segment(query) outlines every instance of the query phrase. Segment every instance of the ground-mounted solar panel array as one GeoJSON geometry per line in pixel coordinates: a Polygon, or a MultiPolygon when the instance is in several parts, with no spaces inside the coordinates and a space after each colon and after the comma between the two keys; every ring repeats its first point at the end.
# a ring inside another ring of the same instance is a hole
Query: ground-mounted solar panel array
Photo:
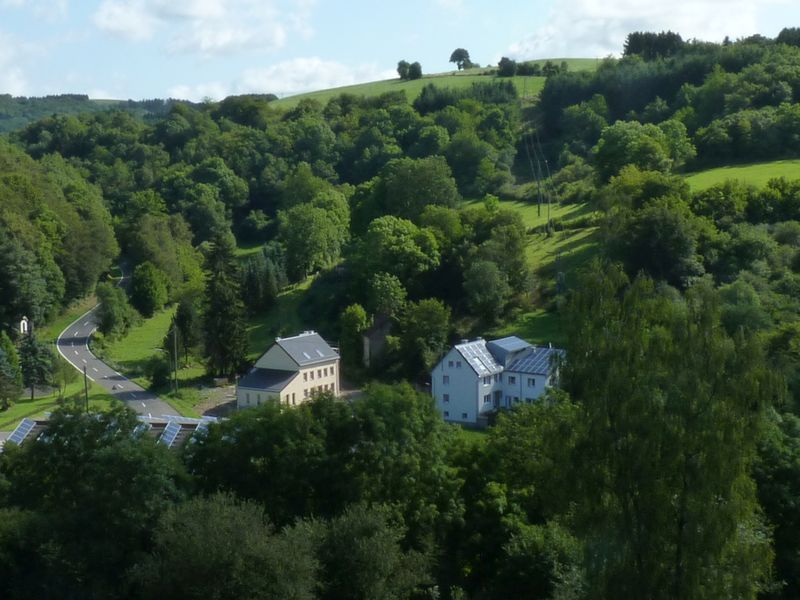
{"type": "Polygon", "coordinates": [[[33,430],[36,426],[36,421],[26,418],[19,423],[19,424],[9,437],[7,441],[15,443],[20,446],[23,442],[33,430]]]}

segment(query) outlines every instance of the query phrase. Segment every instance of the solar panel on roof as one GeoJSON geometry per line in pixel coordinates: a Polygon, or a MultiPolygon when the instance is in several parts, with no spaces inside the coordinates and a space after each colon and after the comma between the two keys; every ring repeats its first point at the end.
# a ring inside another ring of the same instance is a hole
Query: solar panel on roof
{"type": "Polygon", "coordinates": [[[168,425],[167,425],[158,441],[164,444],[168,446],[166,447],[171,447],[181,429],[181,424],[175,421],[170,421],[168,425]]]}

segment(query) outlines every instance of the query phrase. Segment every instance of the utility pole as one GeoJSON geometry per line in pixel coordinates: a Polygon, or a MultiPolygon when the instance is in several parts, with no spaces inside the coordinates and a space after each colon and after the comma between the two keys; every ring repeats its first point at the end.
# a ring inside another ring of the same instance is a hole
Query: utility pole
{"type": "Polygon", "coordinates": [[[86,412],[89,413],[89,407],[88,384],[88,379],[86,365],[84,365],[83,368],[84,385],[85,393],[85,404],[86,412]]]}
{"type": "Polygon", "coordinates": [[[173,345],[174,367],[174,392],[177,397],[178,391],[178,377],[177,372],[178,368],[177,335],[177,329],[175,321],[173,319],[173,345]]]}

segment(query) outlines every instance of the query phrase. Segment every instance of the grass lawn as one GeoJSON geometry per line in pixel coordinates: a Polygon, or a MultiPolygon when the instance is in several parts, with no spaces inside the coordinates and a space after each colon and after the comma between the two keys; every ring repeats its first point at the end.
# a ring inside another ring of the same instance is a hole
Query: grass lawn
{"type": "Polygon", "coordinates": [[[258,243],[248,244],[243,244],[235,249],[234,254],[239,260],[244,260],[259,253],[264,246],[263,241],[258,243]]]}
{"type": "Polygon", "coordinates": [[[772,178],[784,177],[788,179],[800,179],[800,159],[795,160],[781,160],[769,162],[727,166],[685,175],[686,179],[693,191],[701,191],[729,179],[736,179],[759,187],[763,186],[772,178]]]}
{"type": "MultiPolygon", "coordinates": [[[[424,75],[421,79],[412,81],[402,81],[398,79],[391,79],[310,92],[287,97],[274,101],[271,105],[289,109],[297,105],[300,100],[308,98],[316,100],[324,104],[331,98],[344,93],[366,96],[374,96],[389,92],[400,90],[404,91],[409,102],[413,102],[419,94],[424,86],[430,83],[445,87],[458,88],[470,87],[472,83],[508,79],[512,80],[522,98],[537,98],[544,85],[546,77],[516,76],[512,78],[497,78],[493,73],[494,67],[481,68],[424,75]]],[[[601,59],[589,58],[556,58],[548,60],[558,65],[564,60],[571,71],[591,71],[596,69],[601,59]]],[[[548,59],[541,59],[534,62],[544,65],[548,59]]]]}
{"type": "MultiPolygon", "coordinates": [[[[544,282],[546,287],[554,287],[559,273],[563,273],[563,282],[567,289],[574,283],[576,273],[598,252],[597,227],[587,227],[579,229],[559,231],[551,234],[535,233],[528,235],[527,256],[531,267],[539,280],[544,282]]],[[[518,336],[537,344],[552,343],[557,346],[563,346],[565,339],[560,313],[537,306],[533,311],[514,313],[502,323],[484,334],[490,337],[518,336]]],[[[501,200],[501,206],[520,212],[528,230],[547,223],[547,206],[543,205],[540,213],[536,204],[515,200],[501,200]]],[[[574,219],[589,214],[592,210],[586,205],[572,205],[551,205],[550,218],[563,220],[574,219]]],[[[466,206],[480,202],[471,200],[466,206]]]]}
{"type": "MultiPolygon", "coordinates": [[[[163,340],[168,333],[173,315],[178,307],[172,306],[157,313],[152,317],[144,320],[130,330],[126,336],[108,344],[102,354],[102,358],[117,368],[128,377],[146,389],[151,389],[151,380],[145,375],[146,365],[151,359],[162,353],[160,347],[163,340]]],[[[193,405],[198,399],[195,394],[179,392],[179,397],[170,394],[169,390],[154,389],[159,395],[182,415],[193,417],[199,416],[193,405]]],[[[206,378],[205,368],[199,364],[191,363],[178,369],[179,386],[195,386],[206,378]]]]}
{"type": "MultiPolygon", "coordinates": [[[[58,393],[54,391],[52,395],[31,401],[29,395],[25,394],[12,405],[8,411],[0,412],[0,430],[4,431],[13,430],[20,421],[24,418],[40,416],[47,412],[52,412],[58,405],[58,393]]],[[[90,408],[101,410],[107,409],[114,399],[101,387],[89,380],[89,400],[90,408]]],[[[76,381],[66,386],[65,398],[80,393],[82,398],[84,390],[82,377],[79,376],[76,381]]]]}
{"type": "MultiPolygon", "coordinates": [[[[545,203],[540,206],[534,201],[514,200],[501,200],[500,204],[503,208],[515,210],[521,214],[525,226],[529,229],[545,225],[549,219],[569,220],[590,214],[592,209],[585,204],[567,204],[561,205],[554,203],[549,206],[545,203]]],[[[469,200],[465,202],[464,206],[482,205],[484,200],[469,200]]]]}
{"type": "Polygon", "coordinates": [[[485,82],[502,81],[508,79],[512,80],[517,89],[520,96],[524,98],[536,98],[542,89],[546,78],[533,76],[516,76],[512,78],[498,78],[492,75],[483,75],[479,73],[484,70],[480,69],[460,73],[456,72],[424,76],[420,79],[411,81],[402,81],[398,79],[391,79],[312,92],[291,96],[274,101],[271,105],[281,108],[290,109],[297,105],[302,99],[314,99],[324,104],[332,98],[344,93],[370,97],[390,92],[403,91],[408,101],[413,102],[419,95],[423,87],[430,83],[443,87],[452,88],[467,88],[476,82],[485,82]]]}
{"type": "Polygon", "coordinates": [[[254,360],[264,353],[278,335],[293,335],[301,331],[305,328],[298,313],[298,307],[303,295],[309,288],[313,280],[309,278],[303,282],[292,286],[280,292],[275,306],[265,313],[251,317],[248,322],[248,359],[254,360]]]}
{"type": "Polygon", "coordinates": [[[460,429],[459,435],[472,444],[477,444],[481,445],[485,444],[487,440],[488,430],[482,429],[474,429],[462,427],[458,425],[453,425],[460,429]]]}
{"type": "Polygon", "coordinates": [[[93,294],[85,298],[77,300],[72,303],[57,317],[52,321],[44,326],[36,328],[36,334],[39,339],[49,341],[55,343],[58,336],[68,326],[81,316],[90,310],[97,303],[93,294]]]}

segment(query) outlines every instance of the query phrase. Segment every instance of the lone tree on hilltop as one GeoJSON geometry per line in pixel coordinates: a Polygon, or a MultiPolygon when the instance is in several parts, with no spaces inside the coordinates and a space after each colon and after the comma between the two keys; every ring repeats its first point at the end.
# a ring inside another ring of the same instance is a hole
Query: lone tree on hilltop
{"type": "Polygon", "coordinates": [[[462,48],[456,48],[452,53],[450,57],[449,62],[454,63],[457,65],[458,70],[466,69],[471,67],[472,65],[470,58],[469,53],[466,49],[462,48]]]}
{"type": "Polygon", "coordinates": [[[410,64],[404,60],[399,60],[397,67],[397,71],[401,80],[405,80],[408,79],[408,76],[410,64]]]}
{"type": "Polygon", "coordinates": [[[404,60],[398,61],[397,71],[401,80],[409,80],[420,79],[422,76],[422,68],[419,62],[415,62],[410,64],[404,60]]]}

